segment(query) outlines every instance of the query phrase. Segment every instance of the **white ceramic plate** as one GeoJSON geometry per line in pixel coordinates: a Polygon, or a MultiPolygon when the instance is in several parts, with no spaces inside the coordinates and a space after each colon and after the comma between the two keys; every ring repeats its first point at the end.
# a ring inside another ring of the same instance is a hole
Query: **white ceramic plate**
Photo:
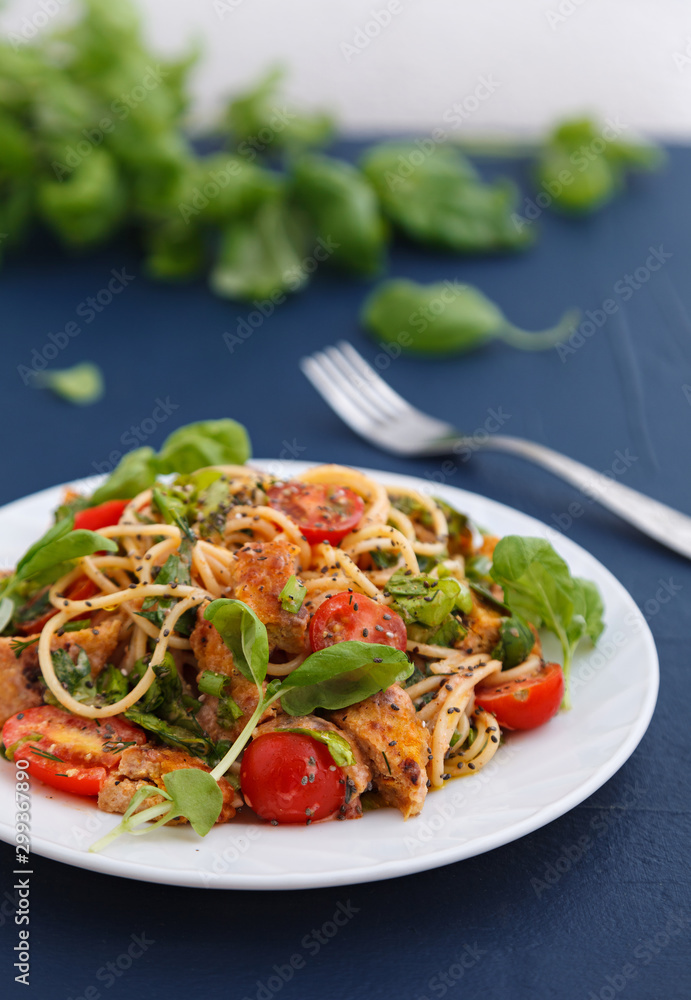
{"type": "MultiPolygon", "coordinates": [[[[116,824],[116,817],[99,812],[91,801],[65,795],[34,781],[32,791],[32,852],[79,867],[141,880],[188,886],[241,889],[294,889],[366,882],[423,871],[480,854],[528,834],[567,812],[600,787],[631,755],[647,728],[656,702],[659,675],[656,648],[644,618],[625,588],[592,556],[565,537],[532,518],[496,502],[454,488],[387,473],[369,473],[384,482],[404,484],[440,495],[497,534],[517,533],[547,537],[568,562],[573,573],[593,579],[601,589],[606,609],[606,629],[596,650],[584,650],[574,663],[572,682],[573,708],[536,731],[511,735],[490,764],[477,775],[464,778],[429,796],[422,815],[405,823],[398,812],[388,809],[367,813],[360,821],[330,822],[306,828],[278,827],[238,821],[214,829],[202,840],[186,827],[162,829],[141,838],[123,837],[101,854],[88,854],[88,846],[116,824]]],[[[0,508],[0,566],[9,567],[48,524],[51,511],[60,500],[58,486],[0,508]]],[[[13,843],[14,779],[13,765],[0,761],[0,838],[13,843]]],[[[283,462],[281,475],[297,475],[306,464],[283,462]]],[[[277,463],[255,462],[273,470],[277,463]]]]}

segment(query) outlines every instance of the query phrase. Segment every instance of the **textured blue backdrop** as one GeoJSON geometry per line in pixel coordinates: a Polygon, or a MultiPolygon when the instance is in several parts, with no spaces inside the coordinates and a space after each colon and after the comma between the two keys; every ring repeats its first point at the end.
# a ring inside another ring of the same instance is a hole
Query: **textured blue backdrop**
{"type": "MultiPolygon", "coordinates": [[[[644,609],[664,580],[682,588],[668,604],[646,608],[660,653],[662,677],[659,703],[649,732],[632,758],[598,793],[567,815],[512,845],[444,869],[383,883],[289,894],[208,892],[117,880],[35,858],[32,903],[32,995],[50,999],[86,997],[195,996],[214,998],[449,998],[679,998],[691,996],[691,903],[689,897],[689,713],[690,566],[591,503],[568,525],[568,505],[580,499],[572,488],[510,457],[480,454],[454,471],[449,482],[499,500],[563,528],[614,572],[644,609]],[[133,934],[144,935],[144,953],[125,973],[98,972],[125,952],[133,934]],[[314,937],[339,907],[350,915],[335,937],[314,937]],[[287,982],[290,957],[305,959],[287,982]],[[555,864],[566,871],[550,886],[555,864]],[[586,853],[573,846],[590,836],[586,853]]],[[[0,376],[4,458],[0,503],[55,483],[87,476],[142,437],[156,447],[174,427],[196,419],[232,415],[248,425],[257,455],[329,460],[434,476],[438,461],[405,461],[381,454],[354,437],[324,405],[296,368],[299,355],[343,337],[372,359],[379,351],[358,329],[357,312],[369,285],[320,269],[310,289],[278,307],[246,342],[230,353],[222,338],[253,310],[212,298],[202,282],[173,288],[151,283],[141,272],[137,247],[125,241],[73,258],[38,240],[0,273],[4,362],[0,376]],[[102,403],[82,411],[24,384],[21,374],[72,321],[81,329],[50,364],[60,367],[93,358],[106,372],[108,392],[102,403]],[[87,300],[109,285],[112,270],[125,273],[126,287],[93,315],[87,300]]],[[[688,512],[691,420],[691,202],[691,150],[676,149],[664,173],[635,181],[624,196],[590,221],[568,221],[543,213],[537,247],[521,256],[464,261],[398,244],[391,255],[391,273],[423,280],[457,279],[474,283],[501,305],[514,323],[537,329],[552,324],[570,304],[594,311],[613,298],[619,309],[570,353],[520,354],[500,344],[452,361],[396,360],[386,373],[392,385],[418,405],[471,431],[482,427],[491,409],[504,409],[506,432],[538,440],[605,471],[621,452],[630,459],[624,482],[688,512]],[[655,272],[644,270],[652,249],[670,255],[655,272]],[[639,287],[622,285],[628,273],[639,287]]],[[[28,995],[11,981],[15,929],[0,906],[0,979],[3,995],[28,995]]],[[[2,845],[0,859],[10,901],[12,852],[2,845]]],[[[525,183],[524,166],[501,165],[525,183]]]]}

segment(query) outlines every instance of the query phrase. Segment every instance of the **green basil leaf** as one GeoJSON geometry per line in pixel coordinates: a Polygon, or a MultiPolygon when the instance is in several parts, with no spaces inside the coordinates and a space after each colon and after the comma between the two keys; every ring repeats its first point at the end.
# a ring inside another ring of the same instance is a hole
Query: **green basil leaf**
{"type": "Polygon", "coordinates": [[[106,704],[117,702],[127,694],[128,690],[128,684],[127,679],[122,673],[120,669],[111,664],[107,664],[98,676],[96,680],[96,690],[98,695],[102,696],[103,700],[106,704]]]}
{"type": "Polygon", "coordinates": [[[335,764],[342,767],[355,765],[355,758],[350,744],[342,733],[328,730],[316,730],[305,727],[294,727],[274,730],[280,732],[296,733],[309,736],[326,745],[335,764]]]}
{"type": "Polygon", "coordinates": [[[306,592],[306,587],[295,575],[291,575],[279,595],[279,599],[281,603],[283,610],[293,613],[299,612],[302,606],[306,592]]]}
{"type": "Polygon", "coordinates": [[[491,183],[484,183],[471,164],[457,149],[430,144],[432,148],[423,155],[415,143],[385,142],[367,150],[361,162],[362,169],[378,193],[384,212],[407,236],[422,243],[458,252],[490,252],[508,248],[520,250],[535,239],[530,227],[517,227],[512,219],[518,205],[519,192],[510,180],[503,178],[491,183]]]}
{"type": "Polygon", "coordinates": [[[575,612],[582,617],[584,624],[584,632],[595,644],[604,630],[604,623],[603,619],[604,607],[601,595],[596,585],[591,581],[576,576],[573,580],[573,595],[575,612]]]}
{"type": "Polygon", "coordinates": [[[166,561],[161,567],[155,578],[155,583],[163,585],[174,583],[184,586],[191,586],[191,572],[190,559],[180,555],[171,554],[166,561]]]}
{"type": "Polygon", "coordinates": [[[556,634],[563,636],[574,612],[573,586],[570,572],[566,563],[545,539],[517,536],[506,536],[500,540],[495,549],[491,574],[494,580],[502,586],[505,600],[511,609],[538,627],[545,626],[556,634]]]}
{"type": "Polygon", "coordinates": [[[226,122],[238,145],[238,150],[246,157],[250,158],[265,150],[271,155],[283,151],[294,153],[307,148],[324,145],[331,137],[335,127],[332,118],[323,112],[307,114],[287,109],[279,91],[279,86],[284,74],[281,68],[273,68],[248,91],[233,99],[226,112],[226,122]],[[262,142],[258,137],[269,137],[262,142]]]}
{"type": "Polygon", "coordinates": [[[223,794],[218,784],[208,772],[194,768],[170,771],[163,778],[166,789],[170,795],[178,815],[186,817],[198,835],[205,836],[212,828],[218,819],[223,805],[223,794]]]}
{"type": "Polygon", "coordinates": [[[504,669],[510,669],[524,662],[530,653],[535,643],[535,638],[530,628],[525,621],[515,614],[501,623],[499,641],[492,652],[492,657],[501,661],[504,669]]]}
{"type": "Polygon", "coordinates": [[[424,285],[405,279],[391,279],[381,283],[366,300],[361,313],[361,323],[379,341],[396,343],[405,352],[432,355],[447,355],[475,349],[497,337],[519,349],[528,350],[550,349],[570,336],[580,316],[574,309],[566,313],[555,327],[539,332],[524,331],[510,324],[499,308],[474,287],[454,281],[424,285]]]}
{"type": "Polygon", "coordinates": [[[291,194],[312,221],[318,238],[330,253],[329,262],[365,274],[371,274],[381,270],[387,238],[387,228],[382,218],[376,193],[367,178],[354,166],[346,162],[322,155],[302,156],[294,166],[291,178],[291,194]]]}
{"type": "Polygon", "coordinates": [[[413,665],[402,651],[387,646],[356,641],[344,641],[315,652],[287,677],[282,685],[281,702],[284,711],[293,716],[309,715],[318,707],[332,710],[349,706],[406,679],[413,671],[413,665]]]}
{"type": "Polygon", "coordinates": [[[104,483],[95,491],[91,498],[91,505],[97,505],[112,499],[130,499],[152,486],[156,479],[157,469],[154,450],[148,446],[136,449],[123,456],[119,463],[104,483]]]}
{"type": "Polygon", "coordinates": [[[431,627],[414,623],[407,626],[408,638],[414,642],[448,647],[452,647],[467,634],[467,630],[455,616],[450,615],[437,627],[431,627]]]}
{"type": "Polygon", "coordinates": [[[62,563],[101,551],[116,552],[118,547],[116,542],[92,531],[80,529],[64,533],[43,545],[28,558],[24,557],[21,565],[16,574],[17,581],[23,581],[35,578],[40,574],[62,563]]]}
{"type": "MultiPolygon", "coordinates": [[[[217,259],[208,280],[216,295],[233,300],[273,299],[277,303],[281,302],[285,293],[297,291],[307,283],[310,273],[305,264],[309,249],[310,228],[308,222],[297,208],[287,203],[283,197],[275,197],[262,203],[252,215],[229,224],[223,229],[217,259]]],[[[232,343],[225,334],[224,341],[229,348],[245,342],[238,336],[232,343]]]]}
{"type": "Polygon", "coordinates": [[[58,521],[31,546],[17,563],[16,568],[17,572],[21,571],[26,563],[41,549],[50,543],[66,535],[73,529],[74,523],[74,514],[70,513],[65,517],[58,521]]]}
{"type": "Polygon", "coordinates": [[[46,387],[63,399],[76,405],[90,405],[99,401],[105,393],[105,386],[103,374],[99,366],[91,362],[83,362],[70,368],[59,370],[49,370],[38,373],[36,380],[37,385],[46,387]]]}
{"type": "Polygon", "coordinates": [[[204,613],[204,618],[212,623],[220,635],[224,643],[233,655],[234,663],[246,679],[253,681],[260,689],[265,678],[269,659],[269,648],[266,627],[248,605],[238,600],[224,598],[211,601],[204,613]]]}
{"type": "Polygon", "coordinates": [[[564,674],[567,682],[564,707],[569,705],[568,678],[572,656],[579,641],[586,634],[594,640],[601,634],[603,605],[598,590],[593,583],[572,577],[566,563],[545,539],[515,536],[506,536],[500,540],[494,551],[491,575],[503,588],[505,600],[514,614],[518,614],[537,627],[544,626],[556,635],[562,645],[564,674]]]}
{"type": "Polygon", "coordinates": [[[75,663],[65,649],[60,648],[51,652],[51,657],[57,678],[63,688],[77,700],[81,702],[92,701],[96,692],[92,677],[90,661],[84,649],[77,645],[78,653],[75,663]]]}
{"type": "Polygon", "coordinates": [[[242,425],[232,419],[221,419],[198,422],[186,425],[173,432],[165,441],[159,453],[158,460],[159,471],[165,473],[175,472],[185,474],[191,473],[205,466],[235,464],[244,464],[251,455],[248,434],[242,425]]]}
{"type": "Polygon", "coordinates": [[[439,626],[448,616],[461,596],[461,586],[458,581],[451,577],[436,578],[424,575],[416,576],[406,576],[405,572],[399,571],[390,578],[386,585],[386,591],[394,597],[394,608],[401,616],[406,624],[418,623],[428,626],[439,626]]]}
{"type": "Polygon", "coordinates": [[[124,713],[126,718],[157,736],[164,743],[174,748],[183,750],[195,756],[205,759],[214,749],[213,743],[204,735],[200,728],[198,733],[184,726],[168,722],[160,718],[152,712],[141,711],[134,706],[124,713]]]}
{"type": "Polygon", "coordinates": [[[612,134],[612,128],[587,118],[578,118],[559,123],[548,137],[538,156],[534,170],[535,181],[541,191],[550,191],[550,206],[567,213],[582,214],[593,212],[607,203],[624,188],[626,174],[632,170],[652,170],[658,168],[664,160],[664,154],[659,148],[649,144],[622,141],[612,134]]]}

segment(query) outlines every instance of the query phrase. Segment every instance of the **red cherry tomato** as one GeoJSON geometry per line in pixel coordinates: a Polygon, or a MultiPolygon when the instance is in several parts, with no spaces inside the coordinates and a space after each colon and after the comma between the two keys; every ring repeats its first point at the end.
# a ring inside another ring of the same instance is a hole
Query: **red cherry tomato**
{"type": "Polygon", "coordinates": [[[244,752],[240,775],[241,791],[246,802],[261,818],[283,824],[305,824],[331,816],[345,804],[346,784],[342,769],[335,764],[326,746],[307,735],[283,732],[269,732],[253,740],[244,752]]]}
{"type": "Polygon", "coordinates": [[[309,633],[312,650],[316,651],[342,641],[363,641],[391,646],[405,652],[407,647],[407,634],[405,625],[402,619],[396,612],[364,595],[344,592],[335,595],[322,603],[311,620],[309,633]]]}
{"type": "MultiPolygon", "coordinates": [[[[78,578],[67,590],[65,595],[68,599],[78,601],[87,600],[98,592],[98,587],[87,576],[78,578]]],[[[41,631],[48,620],[58,613],[58,609],[51,607],[44,615],[26,622],[17,625],[17,632],[23,635],[35,635],[41,631]]],[[[76,616],[74,620],[88,619],[91,614],[89,610],[80,615],[76,616]]]]}
{"type": "Polygon", "coordinates": [[[97,506],[76,512],[74,523],[74,529],[85,529],[93,531],[97,531],[102,528],[117,524],[129,500],[116,500],[105,501],[97,506]]]}
{"type": "Polygon", "coordinates": [[[545,723],[557,713],[564,695],[564,678],[561,666],[556,663],[545,663],[539,671],[522,679],[518,678],[495,687],[477,686],[475,693],[476,704],[487,711],[493,713],[501,727],[510,729],[525,730],[535,728],[545,723]]]}
{"type": "Polygon", "coordinates": [[[301,530],[306,540],[312,545],[327,542],[335,546],[358,524],[364,514],[364,502],[361,497],[349,488],[335,485],[308,484],[293,481],[271,487],[267,492],[269,505],[292,518],[301,530]]]}
{"type": "Polygon", "coordinates": [[[24,710],[6,721],[2,730],[2,740],[6,748],[11,750],[15,760],[26,760],[31,775],[58,789],[84,796],[96,796],[108,772],[117,766],[125,744],[135,743],[140,745],[146,743],[146,733],[120,716],[96,721],[76,716],[61,708],[50,706],[41,706],[24,710]]]}

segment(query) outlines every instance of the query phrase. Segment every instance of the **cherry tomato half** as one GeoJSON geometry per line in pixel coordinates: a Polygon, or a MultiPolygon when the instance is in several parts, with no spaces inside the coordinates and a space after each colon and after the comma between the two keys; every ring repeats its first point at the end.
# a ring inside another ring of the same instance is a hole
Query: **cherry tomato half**
{"type": "MultiPolygon", "coordinates": [[[[77,579],[67,590],[65,595],[68,599],[78,601],[87,600],[98,592],[98,587],[88,577],[84,576],[77,579]]],[[[48,620],[58,613],[58,609],[52,607],[41,616],[17,625],[17,632],[23,635],[35,635],[41,631],[48,620]]],[[[88,619],[92,614],[89,610],[80,615],[75,616],[74,620],[88,619]]]]}
{"type": "Polygon", "coordinates": [[[564,678],[561,666],[556,663],[545,663],[537,673],[493,687],[478,686],[475,691],[476,704],[489,712],[493,713],[501,727],[510,729],[525,730],[535,728],[545,723],[557,713],[564,695],[564,678]]]}
{"type": "Polygon", "coordinates": [[[364,595],[344,592],[335,595],[322,603],[311,620],[309,629],[311,648],[316,651],[339,642],[356,640],[391,646],[405,652],[407,645],[407,634],[405,625],[402,619],[396,612],[364,595]]]}
{"type": "Polygon", "coordinates": [[[76,513],[74,523],[74,529],[85,529],[93,531],[97,531],[102,528],[118,524],[121,516],[129,501],[115,499],[103,503],[97,506],[85,509],[76,513]]]}
{"type": "Polygon", "coordinates": [[[305,824],[331,816],[345,804],[346,786],[343,770],[335,764],[327,747],[310,736],[295,733],[271,732],[260,735],[249,744],[243,755],[240,776],[241,790],[246,803],[263,819],[284,824],[305,824]]]}
{"type": "Polygon", "coordinates": [[[58,789],[84,796],[96,796],[108,772],[117,766],[126,743],[145,744],[146,736],[143,730],[118,716],[97,721],[76,716],[61,708],[50,706],[41,706],[24,710],[6,721],[2,730],[2,739],[5,747],[11,750],[15,760],[28,760],[28,770],[31,775],[58,789]]]}
{"type": "Polygon", "coordinates": [[[335,546],[358,524],[364,514],[364,502],[358,494],[346,487],[331,485],[289,482],[271,487],[267,492],[269,505],[292,518],[301,530],[306,540],[312,545],[327,542],[335,546]]]}

